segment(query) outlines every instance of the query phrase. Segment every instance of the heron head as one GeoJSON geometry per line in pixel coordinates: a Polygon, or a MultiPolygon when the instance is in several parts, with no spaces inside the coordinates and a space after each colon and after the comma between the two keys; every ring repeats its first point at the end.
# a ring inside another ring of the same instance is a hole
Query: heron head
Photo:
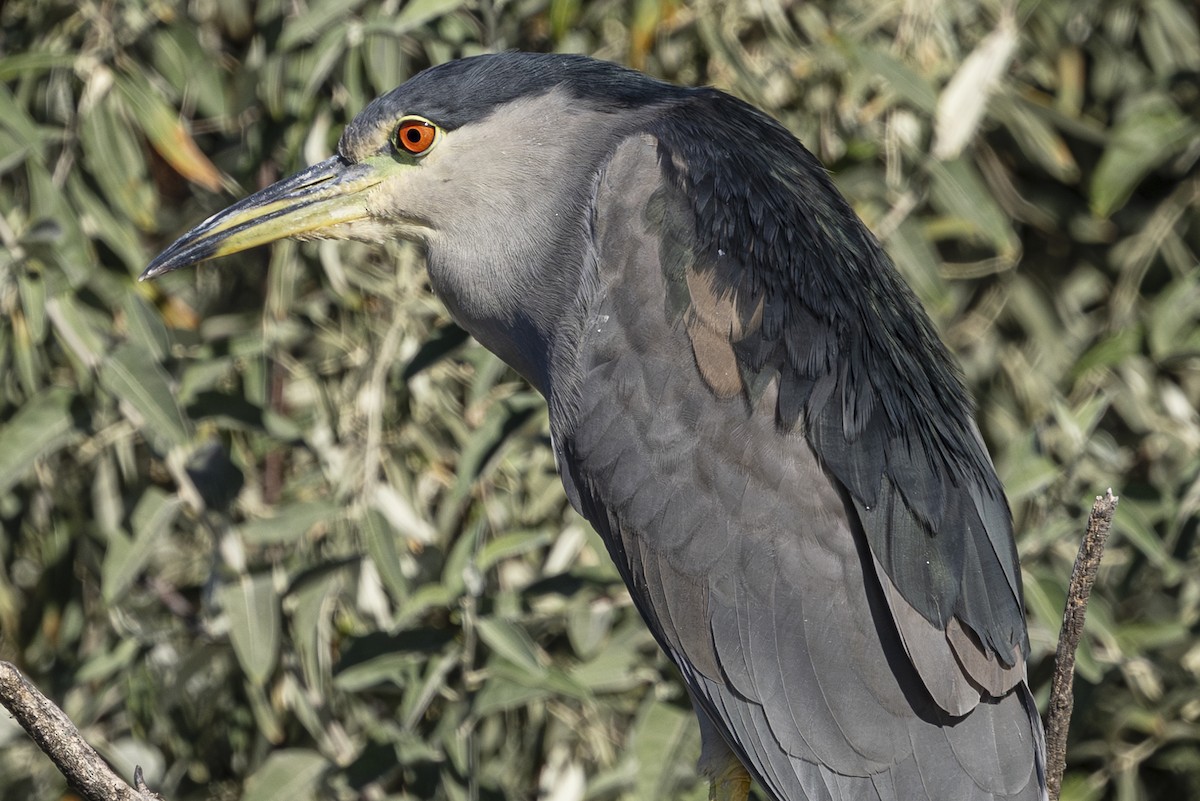
{"type": "Polygon", "coordinates": [[[151,262],[143,279],[282,239],[412,240],[425,245],[432,285],[460,323],[537,384],[541,343],[578,286],[597,173],[617,143],[642,129],[648,114],[684,90],[617,66],[577,56],[508,53],[470,58],[431,68],[369,104],[345,129],[334,156],[239,201],[190,230],[151,262]]]}

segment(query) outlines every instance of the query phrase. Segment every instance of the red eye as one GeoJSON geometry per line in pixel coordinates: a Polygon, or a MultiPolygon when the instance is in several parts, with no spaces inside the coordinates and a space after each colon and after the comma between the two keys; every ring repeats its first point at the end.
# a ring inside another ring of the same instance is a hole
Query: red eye
{"type": "Polygon", "coordinates": [[[395,134],[395,143],[398,148],[412,155],[421,155],[430,149],[434,143],[437,131],[436,127],[427,121],[416,119],[408,119],[400,122],[395,134]]]}

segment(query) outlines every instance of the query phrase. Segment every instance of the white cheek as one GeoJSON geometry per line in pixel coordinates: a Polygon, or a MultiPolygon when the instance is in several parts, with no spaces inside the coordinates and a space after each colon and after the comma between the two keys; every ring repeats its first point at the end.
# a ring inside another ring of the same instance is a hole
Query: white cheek
{"type": "Polygon", "coordinates": [[[351,222],[347,227],[348,231],[342,238],[373,242],[404,240],[427,243],[431,232],[430,221],[438,218],[425,199],[430,195],[422,177],[417,170],[404,172],[389,178],[367,191],[364,201],[365,217],[351,222]]]}
{"type": "Polygon", "coordinates": [[[367,242],[380,243],[403,239],[420,241],[419,227],[406,224],[402,221],[393,221],[376,218],[368,218],[351,222],[346,226],[348,230],[346,238],[367,242]]]}
{"type": "Polygon", "coordinates": [[[422,229],[418,226],[395,221],[373,218],[366,218],[349,222],[341,223],[313,232],[301,234],[294,237],[299,240],[352,240],[378,244],[404,239],[423,242],[422,229]]]}

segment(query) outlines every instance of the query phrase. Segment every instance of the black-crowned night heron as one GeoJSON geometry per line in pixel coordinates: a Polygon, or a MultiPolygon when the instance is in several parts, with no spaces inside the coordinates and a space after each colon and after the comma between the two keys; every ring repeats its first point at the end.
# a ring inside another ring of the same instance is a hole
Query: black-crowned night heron
{"type": "Polygon", "coordinates": [[[1040,799],[1045,793],[1042,728],[1026,682],[1027,640],[1020,575],[1009,510],[952,361],[908,287],[810,153],[783,127],[749,105],[713,89],[677,87],[617,66],[581,57],[509,53],[476,57],[431,68],[373,102],[346,128],[335,156],[247,198],[197,226],[152,262],[144,278],[285,237],[414,240],[425,245],[431,284],[459,323],[529,380],[548,400],[554,453],[569,500],[600,532],[644,619],[684,678],[702,724],[704,770],[713,780],[713,797],[745,799],[751,774],[774,800],[1040,799]]]}

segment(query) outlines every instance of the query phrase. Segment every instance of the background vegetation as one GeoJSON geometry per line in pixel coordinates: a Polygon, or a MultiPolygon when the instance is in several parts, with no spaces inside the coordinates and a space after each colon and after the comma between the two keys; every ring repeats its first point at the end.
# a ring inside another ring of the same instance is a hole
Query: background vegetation
{"type": "MultiPolygon", "coordinates": [[[[1110,485],[1123,497],[1087,625],[1064,799],[1200,799],[1200,556],[1196,517],[1200,499],[1200,20],[1190,0],[687,2],[680,0],[299,0],[144,0],[7,0],[0,20],[0,657],[18,662],[127,776],[136,762],[167,799],[699,799],[697,733],[679,682],[642,627],[597,537],[565,504],[547,447],[543,404],[524,383],[458,331],[427,291],[419,254],[406,247],[283,244],[145,285],[134,281],[151,256],[180,232],[238,196],[330,154],[342,125],[370,99],[432,62],[502,48],[579,51],[630,64],[677,82],[716,84],[776,114],[814,150],[886,245],[961,359],[1014,510],[1027,583],[1035,687],[1044,705],[1067,575],[1090,499],[1110,485]]],[[[6,715],[0,721],[0,797],[68,798],[63,782],[6,715]]]]}

